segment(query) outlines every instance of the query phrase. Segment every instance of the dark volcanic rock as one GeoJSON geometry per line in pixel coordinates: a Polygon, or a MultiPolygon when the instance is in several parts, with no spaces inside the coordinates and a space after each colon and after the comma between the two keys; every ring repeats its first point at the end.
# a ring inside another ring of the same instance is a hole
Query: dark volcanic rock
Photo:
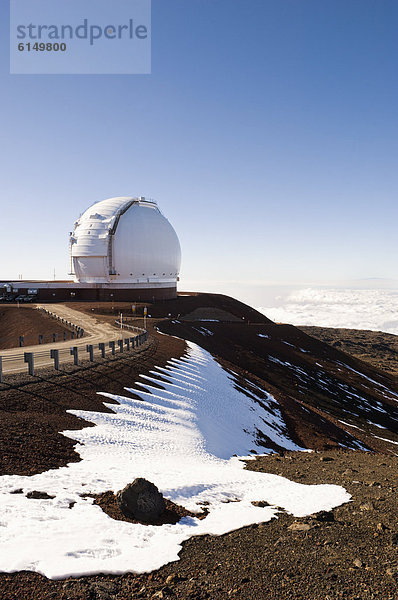
{"type": "Polygon", "coordinates": [[[25,496],[29,499],[51,499],[55,498],[55,496],[47,494],[48,493],[44,492],[33,490],[35,491],[28,492],[25,496]]]}
{"type": "MultiPolygon", "coordinates": [[[[321,453],[286,452],[286,457],[277,459],[272,453],[248,462],[245,468],[264,473],[280,474],[293,481],[297,470],[304,475],[299,483],[344,485],[352,496],[352,500],[332,510],[335,518],[332,522],[321,521],[316,518],[320,513],[299,519],[286,512],[267,522],[233,531],[221,536],[206,535],[193,537],[183,543],[178,561],[173,561],[151,573],[115,575],[101,574],[67,580],[50,580],[36,572],[0,573],[0,600],[154,600],[162,597],[166,600],[225,600],[230,598],[240,600],[391,600],[397,600],[398,573],[397,569],[398,527],[396,504],[396,477],[398,458],[394,455],[341,449],[325,451],[324,455],[334,457],[333,461],[319,461],[321,453]],[[360,484],[354,483],[342,473],[348,469],[357,474],[360,484]],[[294,522],[308,526],[301,531],[287,528],[294,522]],[[379,522],[388,524],[389,529],[381,531],[376,527],[379,522]],[[382,488],[369,486],[376,476],[382,488]],[[361,510],[361,506],[372,503],[374,510],[361,510]],[[360,560],[361,568],[353,563],[360,560]]],[[[118,516],[107,512],[113,519],[118,516]]]]}
{"type": "Polygon", "coordinates": [[[165,511],[166,505],[162,495],[154,484],[143,478],[136,478],[132,483],[127,485],[124,489],[117,493],[117,500],[120,508],[127,517],[133,518],[148,522],[158,519],[161,514],[165,511]]]}

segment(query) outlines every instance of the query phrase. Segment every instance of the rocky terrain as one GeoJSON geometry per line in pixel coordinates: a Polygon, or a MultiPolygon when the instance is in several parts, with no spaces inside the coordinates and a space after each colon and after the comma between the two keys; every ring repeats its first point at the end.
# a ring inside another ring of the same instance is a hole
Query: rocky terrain
{"type": "MultiPolygon", "coordinates": [[[[274,449],[274,454],[248,461],[247,468],[281,475],[301,483],[334,483],[344,486],[352,496],[352,501],[329,512],[297,520],[286,512],[270,522],[241,529],[222,536],[203,536],[185,541],[179,560],[147,575],[95,576],[55,582],[30,572],[0,575],[0,599],[24,599],[98,600],[147,598],[216,599],[239,597],[244,599],[353,600],[394,600],[398,597],[397,444],[396,358],[391,354],[388,372],[375,368],[385,360],[382,345],[378,357],[374,340],[366,342],[368,332],[363,332],[360,361],[358,351],[348,355],[349,335],[345,329],[338,346],[338,332],[330,333],[326,344],[291,326],[275,324],[249,307],[224,296],[193,294],[149,307],[150,342],[136,356],[122,355],[77,368],[69,366],[62,372],[41,371],[34,379],[25,375],[11,376],[0,387],[0,407],[3,426],[0,432],[2,452],[1,474],[32,474],[79,460],[71,441],[58,433],[65,429],[75,429],[89,425],[64,411],[71,408],[107,411],[96,392],[100,390],[117,394],[140,374],[184,353],[184,339],[190,339],[210,351],[225,368],[235,372],[240,379],[239,385],[250,395],[250,384],[264,387],[277,398],[292,439],[305,447],[316,449],[313,453],[286,452],[263,436],[264,447],[274,449]],[[365,347],[377,354],[369,357],[365,347]],[[358,448],[369,448],[374,452],[366,452],[358,448]]],[[[100,319],[112,321],[117,310],[128,310],[128,305],[115,307],[85,304],[80,309],[91,311],[100,319]]],[[[114,499],[109,495],[97,501],[115,519],[114,499]]]]}
{"type": "MultiPolygon", "coordinates": [[[[299,329],[290,325],[276,324],[255,311],[250,314],[244,312],[239,304],[230,304],[222,299],[217,310],[222,309],[231,316],[221,321],[214,310],[212,318],[210,299],[214,302],[215,296],[201,295],[202,307],[194,307],[193,298],[189,299],[191,304],[184,313],[180,298],[180,317],[159,321],[158,326],[163,332],[195,342],[211,352],[222,364],[266,389],[276,398],[283,409],[284,418],[294,441],[309,448],[322,449],[338,445],[344,445],[351,448],[366,447],[378,451],[395,452],[398,440],[397,377],[379,370],[372,365],[308,335],[299,329]]],[[[269,440],[264,439],[264,446],[271,447],[269,440]]]]}
{"type": "Polygon", "coordinates": [[[376,331],[318,327],[298,327],[307,334],[360,359],[371,364],[377,368],[393,375],[398,376],[398,336],[376,331]]]}
{"type": "Polygon", "coordinates": [[[270,522],[241,529],[222,536],[207,536],[192,538],[184,543],[179,560],[147,575],[98,576],[58,581],[51,581],[35,573],[1,574],[0,579],[0,598],[5,600],[36,599],[85,600],[124,600],[170,598],[193,600],[239,598],[251,600],[375,600],[396,600],[398,586],[397,457],[351,450],[330,450],[313,453],[289,453],[258,458],[248,463],[248,468],[282,475],[291,479],[310,484],[329,482],[342,485],[352,494],[352,501],[328,513],[323,513],[300,519],[284,514],[270,522]]]}
{"type": "Polygon", "coordinates": [[[141,373],[146,373],[156,364],[163,365],[171,355],[180,355],[184,350],[184,341],[164,337],[164,342],[160,346],[158,337],[152,336],[149,344],[138,349],[133,357],[126,354],[117,354],[113,357],[92,363],[85,361],[78,368],[71,365],[64,366],[62,372],[51,369],[40,369],[34,378],[24,374],[8,375],[4,383],[0,383],[0,406],[2,425],[0,432],[0,443],[2,450],[0,457],[0,474],[30,475],[55,467],[63,466],[69,462],[80,460],[74,449],[75,443],[58,432],[68,429],[79,429],[88,424],[65,411],[74,408],[86,410],[109,412],[96,392],[103,390],[116,394],[123,394],[125,385],[132,381],[141,373]]]}

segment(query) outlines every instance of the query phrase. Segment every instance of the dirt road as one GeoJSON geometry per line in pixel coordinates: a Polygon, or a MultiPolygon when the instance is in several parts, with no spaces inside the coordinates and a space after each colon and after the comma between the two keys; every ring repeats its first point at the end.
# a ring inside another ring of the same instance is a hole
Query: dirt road
{"type": "Polygon", "coordinates": [[[94,316],[81,312],[61,304],[47,304],[45,308],[56,315],[81,327],[85,334],[83,338],[57,342],[51,344],[26,346],[22,348],[12,348],[0,351],[0,356],[2,360],[2,368],[3,374],[27,371],[27,365],[24,361],[24,353],[33,352],[35,368],[53,365],[55,360],[51,357],[51,349],[59,349],[60,363],[73,362],[73,356],[70,352],[71,347],[76,346],[80,355],[87,357],[86,345],[93,345],[95,353],[99,354],[98,344],[102,342],[106,344],[105,351],[110,354],[109,342],[114,341],[118,349],[117,342],[123,338],[124,340],[142,333],[142,330],[136,331],[127,328],[122,330],[105,322],[97,320],[94,316]]]}

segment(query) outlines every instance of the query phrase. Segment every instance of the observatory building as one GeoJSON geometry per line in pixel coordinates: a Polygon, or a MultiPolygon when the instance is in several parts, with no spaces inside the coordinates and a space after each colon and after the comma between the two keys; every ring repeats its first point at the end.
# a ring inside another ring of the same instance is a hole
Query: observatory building
{"type": "Polygon", "coordinates": [[[124,289],[130,298],[132,290],[152,290],[156,297],[175,297],[181,259],[180,245],[174,229],[162,214],[154,201],[143,198],[117,197],[98,202],[85,211],[75,224],[74,230],[70,235],[72,272],[75,276],[75,281],[81,284],[95,285],[106,297],[112,290],[120,298],[124,289]]]}
{"type": "Polygon", "coordinates": [[[7,287],[7,294],[19,294],[41,302],[68,301],[152,301],[156,299],[168,299],[176,297],[176,291],[181,259],[180,245],[176,234],[170,223],[161,213],[155,201],[141,197],[116,197],[97,202],[87,209],[74,224],[74,230],[70,234],[70,257],[71,273],[74,277],[74,281],[24,281],[2,282],[3,290],[7,287]]]}

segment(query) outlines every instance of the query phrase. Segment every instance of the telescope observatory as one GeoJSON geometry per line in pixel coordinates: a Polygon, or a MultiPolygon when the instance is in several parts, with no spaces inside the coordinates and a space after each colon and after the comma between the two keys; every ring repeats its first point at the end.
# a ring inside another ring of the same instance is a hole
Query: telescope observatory
{"type": "Polygon", "coordinates": [[[172,226],[160,211],[155,200],[139,197],[114,197],[94,203],[77,220],[70,235],[70,257],[71,273],[74,277],[74,281],[24,281],[4,282],[13,293],[26,294],[33,301],[47,302],[62,301],[153,301],[157,299],[168,299],[176,297],[181,258],[181,252],[178,238],[172,226]]]}

